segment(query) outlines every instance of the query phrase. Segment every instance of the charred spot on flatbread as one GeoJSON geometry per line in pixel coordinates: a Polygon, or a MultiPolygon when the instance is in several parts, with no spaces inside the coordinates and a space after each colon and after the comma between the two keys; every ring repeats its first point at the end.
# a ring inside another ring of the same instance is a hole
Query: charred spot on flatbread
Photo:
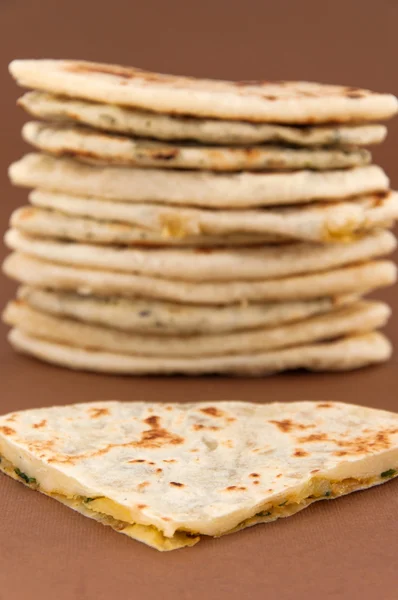
{"type": "Polygon", "coordinates": [[[303,430],[315,427],[313,424],[309,424],[297,423],[289,419],[284,419],[282,420],[269,420],[269,422],[277,426],[279,430],[286,434],[298,429],[303,430]]]}

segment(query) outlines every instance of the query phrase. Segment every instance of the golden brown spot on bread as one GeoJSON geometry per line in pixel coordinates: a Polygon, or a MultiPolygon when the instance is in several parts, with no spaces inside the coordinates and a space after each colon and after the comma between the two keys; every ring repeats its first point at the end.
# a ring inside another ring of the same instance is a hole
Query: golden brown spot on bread
{"type": "Polygon", "coordinates": [[[233,448],[234,446],[233,441],[231,440],[226,440],[222,442],[222,445],[228,448],[233,448]]]}
{"type": "Polygon", "coordinates": [[[260,482],[258,480],[254,480],[256,481],[253,481],[254,486],[255,485],[259,485],[260,482]]]}
{"type": "Polygon", "coordinates": [[[225,488],[226,490],[227,491],[246,491],[247,489],[246,487],[242,486],[228,486],[229,487],[225,488]]]}
{"type": "MultiPolygon", "coordinates": [[[[48,451],[52,449],[54,445],[54,440],[35,440],[37,441],[32,441],[27,443],[28,449],[31,451],[41,452],[42,451],[48,451]]],[[[49,459],[48,462],[56,462],[52,459],[49,459]]]]}
{"type": "Polygon", "coordinates": [[[73,463],[84,458],[98,457],[106,454],[114,448],[130,447],[143,448],[159,448],[171,445],[178,445],[184,443],[184,438],[169,431],[160,426],[160,417],[153,415],[143,421],[150,426],[150,429],[143,431],[140,439],[120,444],[109,444],[104,447],[96,451],[73,455],[68,455],[60,456],[51,460],[54,462],[75,464],[73,463]]]}
{"type": "Polygon", "coordinates": [[[357,87],[350,86],[346,86],[344,89],[345,92],[362,92],[362,89],[357,87]]]}
{"type": "Polygon", "coordinates": [[[174,463],[177,461],[174,459],[163,459],[163,462],[166,463],[174,463]]]}
{"type": "Polygon", "coordinates": [[[9,416],[9,417],[5,419],[8,422],[14,422],[16,420],[16,416],[18,416],[14,413],[9,416]]]}
{"type": "Polygon", "coordinates": [[[93,419],[98,418],[104,416],[106,416],[110,414],[110,412],[108,408],[90,408],[88,412],[93,419]]]}
{"type": "Polygon", "coordinates": [[[373,205],[374,207],[378,207],[383,205],[384,201],[388,196],[390,192],[388,191],[382,191],[384,192],[379,192],[374,194],[373,197],[373,205]]]}
{"type": "Polygon", "coordinates": [[[161,473],[164,471],[160,468],[158,468],[157,470],[156,468],[156,473],[160,474],[161,473]]]}
{"type": "Polygon", "coordinates": [[[299,438],[298,439],[299,442],[306,443],[321,441],[325,441],[328,440],[328,435],[325,433],[320,433],[318,434],[313,434],[299,438]]]}
{"type": "Polygon", "coordinates": [[[6,426],[1,426],[0,428],[0,432],[10,436],[16,434],[16,431],[10,427],[6,426]]]}
{"type": "Polygon", "coordinates": [[[150,482],[148,481],[143,481],[145,482],[141,482],[137,487],[139,491],[141,491],[146,488],[146,487],[150,485],[150,482]]]}
{"type": "Polygon", "coordinates": [[[144,463],[147,461],[144,459],[131,459],[133,460],[129,460],[128,463],[144,463]]]}
{"type": "Polygon", "coordinates": [[[363,96],[363,94],[359,92],[351,91],[345,93],[346,97],[348,97],[354,99],[362,98],[363,96]]]}
{"type": "Polygon", "coordinates": [[[378,452],[384,450],[388,450],[391,446],[391,441],[390,436],[398,433],[398,428],[391,428],[384,431],[374,432],[368,435],[355,437],[353,440],[346,439],[338,440],[332,440],[341,450],[333,453],[338,456],[364,454],[374,452],[378,452]]]}
{"type": "Polygon", "coordinates": [[[200,410],[201,412],[209,416],[216,417],[222,417],[224,414],[224,412],[219,409],[215,407],[209,407],[201,409],[200,410]]]}
{"type": "Polygon", "coordinates": [[[64,69],[70,72],[81,73],[96,73],[115,76],[124,78],[129,79],[133,78],[135,75],[134,71],[127,68],[114,65],[95,64],[89,63],[86,64],[82,63],[76,63],[71,65],[67,65],[64,69]]]}
{"type": "Polygon", "coordinates": [[[20,221],[27,220],[36,215],[37,211],[38,210],[33,207],[26,207],[21,210],[18,216],[18,217],[20,221]]]}
{"type": "Polygon", "coordinates": [[[166,517],[161,517],[162,520],[168,522],[171,520],[170,518],[166,517]]]}
{"type": "Polygon", "coordinates": [[[319,469],[315,469],[311,471],[311,474],[314,474],[320,471],[319,469]]]}
{"type": "Polygon", "coordinates": [[[69,149],[62,149],[55,151],[53,149],[52,154],[57,156],[61,156],[65,157],[74,158],[76,157],[79,158],[100,159],[101,157],[97,152],[80,149],[73,149],[67,148],[69,149]]]}
{"type": "Polygon", "coordinates": [[[145,504],[138,504],[137,507],[139,509],[143,509],[147,507],[147,505],[145,504]]]}
{"type": "Polygon", "coordinates": [[[282,475],[284,474],[280,473],[275,477],[278,478],[282,477],[282,475]]]}
{"type": "Polygon", "coordinates": [[[271,423],[277,426],[282,432],[287,433],[291,432],[293,430],[298,429],[303,430],[314,427],[314,425],[310,424],[309,425],[305,425],[301,423],[296,423],[294,422],[290,419],[286,419],[282,420],[269,420],[269,423],[271,423]]]}
{"type": "Polygon", "coordinates": [[[34,424],[33,427],[33,428],[38,429],[46,426],[48,420],[44,419],[38,423],[34,424]]]}
{"type": "Polygon", "coordinates": [[[179,153],[179,149],[168,148],[166,148],[162,150],[158,150],[154,152],[151,152],[150,155],[153,159],[164,160],[170,160],[177,157],[179,153]]]}
{"type": "Polygon", "coordinates": [[[236,418],[232,417],[228,417],[227,420],[228,423],[231,423],[236,421],[236,418]]]}
{"type": "Polygon", "coordinates": [[[192,430],[193,429],[197,431],[204,429],[206,427],[202,424],[195,424],[192,426],[192,430]]]}
{"type": "Polygon", "coordinates": [[[184,484],[183,484],[179,482],[170,482],[170,485],[176,487],[184,487],[184,484]]]}
{"type": "Polygon", "coordinates": [[[167,81],[175,86],[181,85],[180,80],[183,82],[184,78],[176,78],[172,76],[154,73],[131,67],[124,67],[124,66],[85,62],[75,62],[71,64],[67,64],[64,68],[67,71],[74,73],[80,73],[84,74],[95,73],[113,76],[120,78],[119,84],[127,85],[129,79],[139,79],[142,84],[149,82],[155,82],[155,83],[167,81]]]}
{"type": "Polygon", "coordinates": [[[256,473],[252,473],[248,476],[254,478],[259,478],[260,476],[260,474],[256,473]]]}
{"type": "Polygon", "coordinates": [[[216,431],[220,429],[219,427],[215,426],[206,426],[202,424],[194,424],[191,428],[197,431],[205,429],[208,430],[212,431],[216,431]]]}
{"type": "Polygon", "coordinates": [[[309,453],[301,449],[296,449],[293,454],[293,456],[298,457],[304,457],[309,455],[309,453]]]}
{"type": "Polygon", "coordinates": [[[169,445],[178,445],[184,443],[184,438],[167,430],[160,425],[160,418],[154,415],[145,419],[144,422],[150,426],[150,429],[142,432],[142,435],[140,440],[136,442],[132,442],[131,445],[138,447],[151,448],[157,448],[169,445]]]}
{"type": "Polygon", "coordinates": [[[317,408],[331,408],[332,406],[332,404],[330,403],[324,402],[326,403],[321,403],[317,404],[317,408]]]}

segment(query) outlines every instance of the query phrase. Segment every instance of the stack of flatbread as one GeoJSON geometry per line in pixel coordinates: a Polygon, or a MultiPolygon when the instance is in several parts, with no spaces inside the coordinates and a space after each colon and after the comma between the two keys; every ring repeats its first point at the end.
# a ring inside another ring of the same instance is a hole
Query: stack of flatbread
{"type": "Polygon", "coordinates": [[[388,340],[376,331],[386,323],[390,310],[384,303],[363,300],[363,294],[395,282],[396,266],[385,258],[397,244],[390,229],[398,215],[398,195],[389,189],[389,179],[380,167],[372,164],[368,146],[382,142],[387,128],[377,123],[397,113],[397,98],[360,89],[303,82],[221,82],[155,74],[131,68],[75,61],[19,60],[10,64],[11,73],[19,84],[30,89],[18,102],[35,119],[23,126],[23,138],[36,149],[10,167],[12,183],[32,189],[29,205],[14,211],[5,242],[13,251],[4,264],[5,273],[22,283],[17,300],[9,304],[3,317],[13,328],[9,338],[14,348],[48,361],[73,368],[132,374],[204,373],[259,374],[298,368],[321,370],[349,369],[387,360],[391,351],[388,340]]]}

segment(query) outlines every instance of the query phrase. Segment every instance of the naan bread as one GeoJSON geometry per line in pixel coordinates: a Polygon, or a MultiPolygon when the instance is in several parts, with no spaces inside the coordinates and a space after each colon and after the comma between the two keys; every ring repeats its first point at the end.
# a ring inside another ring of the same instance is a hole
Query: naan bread
{"type": "Polygon", "coordinates": [[[131,202],[153,202],[214,208],[241,208],[303,203],[312,200],[337,200],[356,195],[387,191],[389,187],[389,179],[380,167],[372,165],[350,169],[321,172],[301,171],[282,173],[219,173],[175,170],[93,166],[68,158],[57,158],[42,154],[29,154],[10,166],[9,174],[13,184],[76,195],[96,196],[113,200],[120,200],[131,202]]]}
{"type": "Polygon", "coordinates": [[[350,370],[387,361],[391,357],[392,351],[390,343],[382,334],[376,333],[349,336],[340,341],[324,342],[254,354],[245,354],[211,357],[182,358],[133,356],[113,353],[87,350],[60,344],[33,337],[17,329],[13,329],[9,336],[9,340],[14,349],[53,364],[71,369],[127,375],[166,375],[177,374],[192,375],[215,374],[251,376],[262,376],[289,370],[302,369],[313,371],[341,371],[350,370]]]}
{"type": "MultiPolygon", "coordinates": [[[[190,245],[190,241],[207,242],[214,236],[220,236],[227,241],[231,239],[231,245],[248,236],[252,236],[252,240],[259,238],[267,243],[274,243],[285,238],[322,242],[335,241],[352,241],[357,233],[391,224],[398,218],[398,194],[394,192],[387,192],[336,202],[324,202],[305,204],[294,207],[267,208],[256,210],[214,210],[148,203],[141,204],[112,201],[91,197],[72,196],[58,193],[35,190],[29,196],[30,202],[37,207],[59,211],[65,215],[88,218],[108,223],[102,229],[106,232],[111,228],[115,236],[116,222],[135,226],[142,229],[148,240],[156,240],[156,234],[167,243],[190,245]]],[[[38,228],[38,213],[31,212],[27,214],[24,208],[24,218],[17,221],[19,227],[29,232],[29,227],[33,220],[38,228]]],[[[84,230],[94,231],[94,226],[84,221],[84,230]]],[[[44,233],[45,226],[42,214],[40,232],[44,233]]],[[[78,227],[82,231],[83,225],[75,224],[74,231],[78,227]]],[[[100,235],[99,228],[95,227],[96,235],[100,235]]],[[[53,228],[48,224],[47,233],[53,228]]],[[[71,231],[72,223],[67,230],[71,231]]],[[[64,232],[67,225],[63,225],[64,232]]]]}
{"type": "Polygon", "coordinates": [[[276,171],[305,169],[320,170],[347,168],[368,165],[371,160],[371,153],[364,149],[344,148],[313,149],[293,148],[279,146],[219,147],[179,143],[167,144],[157,141],[144,140],[96,131],[88,128],[66,125],[36,122],[29,122],[24,125],[22,132],[24,140],[39,150],[57,156],[73,157],[82,161],[99,165],[108,165],[139,167],[149,167],[167,169],[186,169],[220,171],[276,171]]]}
{"type": "Polygon", "coordinates": [[[149,298],[181,303],[210,305],[233,304],[241,302],[293,301],[346,294],[363,294],[375,289],[391,285],[396,282],[397,270],[393,262],[380,260],[319,273],[262,281],[238,281],[197,283],[163,279],[128,273],[122,273],[57,264],[13,252],[3,263],[4,273],[22,283],[35,287],[64,291],[72,291],[84,295],[97,295],[107,297],[115,295],[131,298],[149,298]]]}
{"type": "Polygon", "coordinates": [[[387,322],[391,311],[386,304],[375,302],[359,302],[324,315],[318,315],[302,321],[277,327],[270,327],[253,330],[213,335],[173,336],[143,335],[102,327],[44,313],[29,306],[26,302],[21,300],[8,303],[3,315],[4,322],[33,337],[50,341],[81,349],[144,357],[196,358],[235,355],[255,354],[282,348],[295,347],[333,339],[361,332],[368,332],[384,326],[387,322]]]}
{"type": "Polygon", "coordinates": [[[143,300],[118,297],[83,296],[75,293],[65,293],[25,286],[18,290],[18,297],[34,308],[56,316],[67,317],[81,321],[130,332],[140,332],[166,336],[173,335],[215,334],[243,330],[249,330],[261,327],[272,327],[303,320],[315,315],[328,313],[342,306],[349,305],[357,300],[357,296],[341,296],[302,301],[212,306],[188,305],[147,299],[143,300]]]}
{"type": "Polygon", "coordinates": [[[322,126],[293,127],[285,125],[194,118],[156,113],[134,108],[101,103],[54,95],[38,91],[32,91],[25,94],[19,99],[18,104],[34,117],[50,121],[75,122],[100,130],[147,138],[176,141],[186,140],[204,143],[242,145],[268,143],[287,144],[299,146],[333,146],[342,145],[359,146],[381,143],[386,137],[387,129],[384,125],[372,124],[355,124],[349,125],[333,124],[322,126]]]}
{"type": "Polygon", "coordinates": [[[12,229],[5,234],[5,242],[8,247],[19,252],[47,261],[64,264],[78,268],[84,267],[140,274],[164,279],[201,282],[211,282],[264,280],[314,272],[326,271],[346,265],[367,261],[392,252],[396,246],[396,238],[391,232],[385,231],[372,232],[350,244],[318,244],[298,243],[276,246],[230,249],[146,249],[100,246],[30,237],[12,229]]]}
{"type": "Polygon", "coordinates": [[[374,121],[392,117],[398,111],[398,101],[393,95],[376,93],[366,90],[342,86],[303,82],[268,82],[264,81],[230,82],[157,74],[133,68],[81,61],[32,59],[28,60],[14,60],[10,65],[10,72],[20,85],[66,96],[150,110],[155,112],[225,119],[298,124],[312,124],[316,123],[374,121]]]}

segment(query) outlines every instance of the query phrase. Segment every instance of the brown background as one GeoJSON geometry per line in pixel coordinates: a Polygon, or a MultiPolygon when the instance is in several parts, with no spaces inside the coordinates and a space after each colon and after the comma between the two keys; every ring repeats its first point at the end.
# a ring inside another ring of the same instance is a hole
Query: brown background
{"type": "MultiPolygon", "coordinates": [[[[196,600],[200,598],[294,600],[313,598],[348,600],[352,598],[390,600],[397,599],[397,541],[398,481],[330,503],[321,503],[288,520],[250,530],[216,541],[205,541],[192,549],[162,555],[73,513],[61,505],[0,476],[0,600],[48,599],[67,600],[98,600],[126,598],[196,600]]],[[[260,0],[203,0],[193,3],[181,0],[133,2],[129,0],[98,1],[94,0],[0,0],[0,217],[3,232],[12,208],[26,201],[26,192],[9,188],[5,167],[25,151],[18,132],[25,116],[14,106],[18,91],[7,75],[7,62],[16,57],[79,58],[119,62],[177,74],[244,79],[303,78],[372,88],[398,94],[396,25],[398,21],[397,0],[313,0],[265,2],[260,0]]],[[[334,399],[398,410],[396,359],[384,366],[346,375],[288,375],[259,380],[197,379],[134,379],[75,374],[14,355],[6,344],[4,327],[0,332],[1,398],[0,411],[95,399],[194,400],[238,399],[255,400],[334,399]]],[[[387,169],[397,187],[396,149],[398,140],[398,118],[391,125],[388,141],[375,152],[375,159],[387,169]]],[[[1,306],[12,295],[14,284],[1,279],[1,306]]],[[[389,325],[389,334],[398,344],[397,319],[389,325]]],[[[397,306],[397,292],[389,291],[381,295],[397,306]]]]}

